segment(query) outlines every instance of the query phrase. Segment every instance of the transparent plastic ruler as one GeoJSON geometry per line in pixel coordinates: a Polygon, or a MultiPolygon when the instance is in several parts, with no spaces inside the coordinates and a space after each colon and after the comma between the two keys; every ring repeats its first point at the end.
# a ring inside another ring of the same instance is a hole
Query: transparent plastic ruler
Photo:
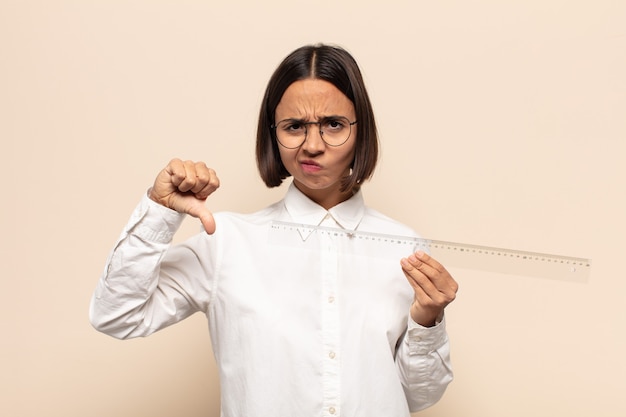
{"type": "Polygon", "coordinates": [[[392,257],[405,256],[417,250],[422,250],[432,256],[445,266],[457,267],[499,273],[584,283],[588,281],[591,268],[591,259],[476,245],[450,242],[414,237],[382,234],[277,221],[271,223],[269,240],[271,244],[287,245],[293,248],[315,249],[319,247],[320,238],[332,239],[336,244],[337,250],[362,256],[381,257],[392,257]]]}

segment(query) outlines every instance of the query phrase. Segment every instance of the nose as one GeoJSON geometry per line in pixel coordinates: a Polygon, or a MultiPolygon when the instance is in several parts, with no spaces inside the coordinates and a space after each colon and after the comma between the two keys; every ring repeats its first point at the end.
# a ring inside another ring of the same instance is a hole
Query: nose
{"type": "Polygon", "coordinates": [[[322,153],[326,145],[322,137],[319,123],[312,123],[307,126],[307,131],[305,140],[302,147],[306,152],[313,154],[322,153]]]}

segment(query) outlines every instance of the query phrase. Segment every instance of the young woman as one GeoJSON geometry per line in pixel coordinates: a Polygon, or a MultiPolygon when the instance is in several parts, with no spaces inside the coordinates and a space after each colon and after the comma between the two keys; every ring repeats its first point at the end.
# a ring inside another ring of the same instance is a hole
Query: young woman
{"type": "Polygon", "coordinates": [[[423,252],[374,255],[342,250],[342,244],[331,236],[321,236],[311,251],[272,236],[272,221],[278,221],[388,234],[415,235],[411,229],[365,206],[360,186],[373,174],[378,154],[378,139],[373,111],[357,63],[346,50],[323,44],[298,48],[279,65],[269,82],[260,111],[257,136],[257,162],[261,176],[268,187],[276,187],[289,177],[293,179],[283,200],[253,214],[211,213],[204,202],[220,185],[216,173],[201,162],[173,160],[161,171],[135,211],[110,256],[93,297],[89,316],[95,328],[117,338],[143,337],[201,311],[206,315],[220,376],[222,416],[404,416],[438,402],[452,376],[443,309],[455,298],[458,285],[442,265],[423,252]],[[198,218],[206,230],[180,245],[169,245],[185,214],[198,218]]]}

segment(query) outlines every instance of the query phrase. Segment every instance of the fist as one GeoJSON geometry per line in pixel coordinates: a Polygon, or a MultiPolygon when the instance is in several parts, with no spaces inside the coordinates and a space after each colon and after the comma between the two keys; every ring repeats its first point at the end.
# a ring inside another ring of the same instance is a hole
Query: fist
{"type": "Polygon", "coordinates": [[[178,212],[188,214],[199,219],[207,233],[212,234],[215,230],[215,222],[212,214],[205,205],[205,201],[219,186],[219,180],[214,170],[207,167],[204,162],[184,161],[177,159],[172,159],[164,169],[159,172],[152,187],[149,192],[149,196],[153,201],[178,212]]]}

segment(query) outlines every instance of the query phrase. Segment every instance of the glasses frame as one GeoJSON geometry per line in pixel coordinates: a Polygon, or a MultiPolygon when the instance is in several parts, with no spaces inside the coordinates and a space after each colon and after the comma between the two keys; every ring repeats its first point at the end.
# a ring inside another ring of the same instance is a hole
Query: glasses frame
{"type": "Polygon", "coordinates": [[[358,122],[358,120],[351,122],[347,117],[343,116],[332,116],[330,117],[326,117],[314,122],[307,122],[301,121],[297,119],[289,119],[291,118],[284,119],[272,125],[271,127],[274,131],[275,138],[279,145],[280,145],[287,149],[296,149],[302,146],[305,142],[307,138],[308,132],[308,125],[319,125],[319,130],[320,136],[322,140],[327,146],[334,147],[338,147],[344,145],[348,140],[351,136],[352,130],[352,126],[358,122]],[[286,121],[292,121],[297,122],[305,126],[305,133],[301,143],[296,146],[289,147],[285,145],[278,139],[277,128],[279,124],[286,121]],[[320,125],[330,119],[343,119],[347,121],[350,131],[346,138],[342,143],[338,144],[331,144],[327,142],[324,138],[324,134],[320,125]]]}

